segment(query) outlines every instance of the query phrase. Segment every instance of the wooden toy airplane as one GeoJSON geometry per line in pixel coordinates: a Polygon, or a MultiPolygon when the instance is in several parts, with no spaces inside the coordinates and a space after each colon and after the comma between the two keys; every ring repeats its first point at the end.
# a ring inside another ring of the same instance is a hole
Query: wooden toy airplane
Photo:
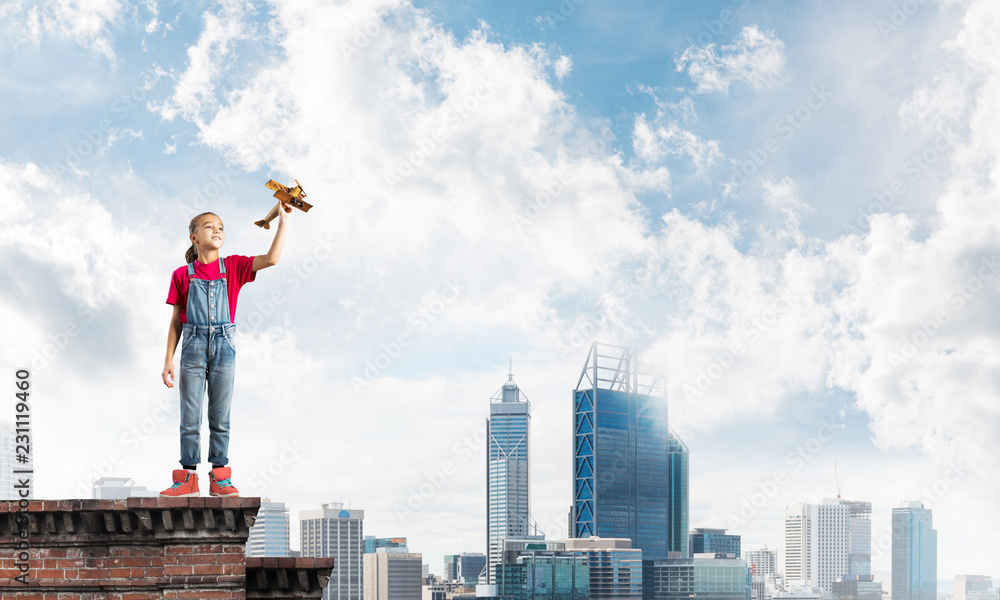
{"type": "Polygon", "coordinates": [[[270,229],[270,222],[278,216],[278,212],[281,208],[282,202],[286,202],[290,205],[303,211],[308,212],[312,205],[301,200],[307,196],[298,181],[295,180],[296,186],[292,188],[283,185],[271,179],[264,185],[268,188],[276,192],[272,195],[279,200],[279,201],[263,220],[255,222],[256,225],[266,229],[270,229]]]}

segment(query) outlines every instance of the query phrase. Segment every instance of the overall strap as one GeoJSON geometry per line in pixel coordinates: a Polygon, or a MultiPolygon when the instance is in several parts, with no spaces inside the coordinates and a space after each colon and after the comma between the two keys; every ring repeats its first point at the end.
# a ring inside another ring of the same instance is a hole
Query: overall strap
{"type": "Polygon", "coordinates": [[[193,261],[192,263],[188,263],[187,268],[187,272],[189,277],[193,277],[195,270],[194,272],[194,268],[193,261]]]}
{"type": "Polygon", "coordinates": [[[219,258],[220,276],[226,277],[226,271],[224,262],[224,258],[221,257],[219,258]]]}

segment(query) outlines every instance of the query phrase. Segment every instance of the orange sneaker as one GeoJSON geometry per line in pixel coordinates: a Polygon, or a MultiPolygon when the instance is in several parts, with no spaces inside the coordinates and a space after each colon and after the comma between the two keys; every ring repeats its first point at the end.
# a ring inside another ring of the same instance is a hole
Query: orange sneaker
{"type": "Polygon", "coordinates": [[[231,468],[227,467],[214,468],[210,472],[210,496],[235,497],[239,497],[239,491],[231,484],[231,468]]]}
{"type": "Polygon", "coordinates": [[[195,497],[200,496],[197,473],[184,469],[173,470],[173,485],[160,493],[160,497],[195,497]]]}

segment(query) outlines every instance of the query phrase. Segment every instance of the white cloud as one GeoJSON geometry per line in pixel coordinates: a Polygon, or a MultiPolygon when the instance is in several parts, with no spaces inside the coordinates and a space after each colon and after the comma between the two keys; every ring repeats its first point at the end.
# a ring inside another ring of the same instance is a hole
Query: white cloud
{"type": "Polygon", "coordinates": [[[554,62],[554,70],[557,77],[561,82],[569,73],[572,69],[572,58],[566,55],[562,55],[554,62]]]}
{"type": "MultiPolygon", "coordinates": [[[[633,147],[637,156],[647,161],[657,161],[667,155],[690,160],[699,176],[704,176],[707,172],[723,155],[718,141],[703,139],[696,134],[680,127],[678,123],[669,121],[651,126],[646,120],[645,114],[641,114],[636,117],[633,132],[633,147]]],[[[664,120],[658,117],[658,121],[664,120]]]]}
{"type": "Polygon", "coordinates": [[[727,93],[731,85],[736,82],[747,83],[755,89],[770,87],[782,78],[785,66],[784,43],[771,31],[762,30],[755,26],[744,27],[732,44],[723,46],[717,50],[715,44],[700,46],[689,46],[675,62],[676,71],[686,72],[697,85],[696,91],[700,93],[719,92],[727,93]]]}
{"type": "Polygon", "coordinates": [[[165,120],[171,120],[178,116],[187,120],[201,121],[203,112],[216,108],[216,95],[220,77],[231,63],[234,43],[258,36],[256,28],[247,18],[254,13],[252,5],[234,0],[225,0],[218,12],[206,11],[203,15],[204,27],[196,44],[187,49],[187,64],[183,73],[177,77],[174,93],[168,101],[153,107],[165,120]]]}
{"type": "Polygon", "coordinates": [[[116,0],[56,0],[40,4],[35,4],[28,9],[22,1],[10,3],[5,7],[7,37],[30,42],[36,45],[41,41],[42,32],[46,32],[64,37],[94,53],[103,56],[113,65],[117,65],[118,60],[111,42],[111,33],[108,29],[108,25],[113,24],[119,19],[122,9],[122,4],[116,0]]]}

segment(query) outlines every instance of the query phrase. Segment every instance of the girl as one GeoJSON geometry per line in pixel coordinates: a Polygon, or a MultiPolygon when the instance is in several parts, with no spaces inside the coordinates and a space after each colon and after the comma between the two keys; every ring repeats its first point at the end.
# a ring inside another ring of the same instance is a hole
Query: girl
{"type": "Polygon", "coordinates": [[[173,485],[159,494],[168,497],[185,497],[200,496],[196,468],[201,459],[200,432],[203,402],[207,384],[210,437],[208,460],[212,465],[210,475],[210,496],[239,496],[231,481],[231,469],[227,466],[230,423],[230,409],[235,369],[235,313],[238,293],[244,284],[254,281],[256,271],[275,265],[279,260],[292,207],[281,201],[278,225],[268,254],[252,257],[236,255],[221,258],[218,252],[226,240],[221,219],[213,213],[202,213],[190,221],[189,236],[192,243],[185,256],[187,264],[174,271],[166,303],[174,305],[167,338],[166,360],[162,373],[163,384],[172,389],[176,377],[173,359],[176,347],[182,333],[179,386],[180,398],[180,462],[183,468],[173,470],[173,485]]]}

